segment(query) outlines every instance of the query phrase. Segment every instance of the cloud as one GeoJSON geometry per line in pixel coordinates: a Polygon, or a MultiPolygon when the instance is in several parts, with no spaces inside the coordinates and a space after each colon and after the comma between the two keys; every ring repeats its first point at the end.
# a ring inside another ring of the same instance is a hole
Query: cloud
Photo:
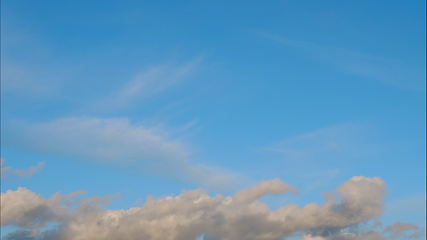
{"type": "Polygon", "coordinates": [[[25,188],[19,188],[15,191],[9,190],[1,195],[1,210],[2,208],[1,219],[2,225],[13,225],[36,228],[44,226],[50,222],[63,220],[67,210],[67,206],[61,206],[58,201],[62,198],[58,194],[53,196],[49,199],[45,199],[40,195],[33,192],[25,188]]]}
{"type": "Polygon", "coordinates": [[[405,63],[397,60],[379,57],[353,50],[322,45],[311,42],[293,40],[272,34],[264,33],[259,34],[265,38],[273,41],[283,46],[297,49],[309,56],[331,66],[337,70],[344,73],[380,82],[387,85],[407,89],[419,91],[425,91],[425,84],[424,80],[426,75],[424,66],[409,66],[405,63]]]}
{"type": "Polygon", "coordinates": [[[413,224],[398,222],[395,223],[390,225],[386,227],[385,231],[391,234],[392,237],[395,238],[399,237],[410,231],[418,230],[419,228],[417,225],[413,224]]]}
{"type": "Polygon", "coordinates": [[[269,181],[262,181],[258,184],[251,187],[238,193],[234,196],[234,200],[238,202],[252,202],[264,195],[269,194],[281,194],[286,192],[290,192],[294,193],[298,192],[293,187],[280,181],[281,180],[277,178],[269,181]]]}
{"type": "Polygon", "coordinates": [[[361,132],[363,132],[364,128],[363,126],[356,124],[349,123],[345,124],[339,124],[314,130],[310,132],[294,136],[289,137],[263,149],[267,151],[279,153],[289,160],[309,160],[313,158],[327,158],[334,155],[339,156],[343,153],[348,154],[348,152],[356,149],[354,145],[361,142],[362,136],[361,132]]]}
{"type": "Polygon", "coordinates": [[[305,235],[303,236],[303,240],[325,240],[325,238],[320,236],[313,236],[310,234],[305,235]]]}
{"type": "Polygon", "coordinates": [[[33,123],[13,122],[7,128],[4,138],[6,144],[22,147],[38,152],[101,162],[134,169],[153,172],[160,175],[170,176],[192,182],[196,182],[205,186],[214,187],[228,186],[233,183],[235,176],[227,171],[217,168],[190,161],[192,153],[190,147],[181,141],[170,136],[162,129],[158,127],[148,127],[138,124],[131,124],[127,118],[100,118],[81,117],[77,118],[63,118],[47,122],[33,123]]]}
{"type": "Polygon", "coordinates": [[[5,161],[2,159],[0,159],[1,173],[1,178],[9,177],[10,176],[29,177],[33,176],[36,173],[42,168],[43,168],[45,164],[44,162],[40,162],[35,166],[31,166],[30,168],[23,170],[17,169],[13,169],[13,168],[9,166],[4,166],[3,168],[3,165],[5,161]]]}
{"type": "Polygon", "coordinates": [[[196,72],[203,59],[201,56],[180,64],[161,64],[150,67],[136,74],[131,80],[127,82],[113,93],[97,101],[89,106],[98,110],[101,109],[112,109],[122,108],[153,97],[173,88],[177,86],[196,72]]]}
{"type": "Polygon", "coordinates": [[[363,233],[360,234],[348,232],[342,231],[344,232],[339,232],[332,235],[326,237],[318,236],[314,236],[310,234],[304,235],[302,240],[385,240],[384,236],[383,236],[379,233],[375,232],[363,233]]]}
{"type": "Polygon", "coordinates": [[[284,168],[288,176],[293,175],[299,178],[306,178],[311,179],[312,184],[309,188],[327,184],[342,174],[343,169],[348,169],[348,164],[357,161],[359,164],[364,161],[363,156],[379,150],[378,146],[373,143],[374,139],[370,138],[371,134],[367,125],[355,123],[343,123],[317,129],[296,135],[287,137],[277,142],[261,148],[261,150],[269,154],[277,155],[280,159],[280,167],[284,168]],[[327,166],[334,166],[332,169],[327,166]]]}
{"type": "Polygon", "coordinates": [[[189,76],[201,62],[201,58],[197,58],[181,65],[173,66],[157,66],[150,69],[144,72],[138,74],[129,82],[118,92],[118,101],[128,101],[136,97],[140,97],[142,98],[151,96],[157,94],[162,91],[177,84],[185,77],[189,76]]]}
{"type": "MultiPolygon", "coordinates": [[[[318,240],[323,239],[321,235],[313,235],[313,229],[336,229],[335,237],[343,235],[346,228],[377,218],[381,214],[385,189],[385,183],[380,178],[353,177],[338,188],[336,195],[330,193],[323,204],[310,203],[302,207],[294,205],[285,205],[276,210],[272,210],[258,199],[264,195],[294,192],[293,188],[277,179],[262,182],[232,196],[225,196],[221,195],[209,196],[206,190],[201,189],[183,192],[177,196],[170,196],[158,199],[148,198],[143,206],[122,210],[107,210],[100,207],[96,201],[89,199],[79,203],[76,207],[70,207],[63,202],[70,197],[58,194],[46,199],[28,189],[20,188],[14,191],[10,190],[1,194],[2,224],[19,227],[19,232],[13,233],[6,239],[16,239],[13,234],[28,236],[32,235],[30,239],[50,239],[63,240],[86,239],[124,239],[128,240],[137,239],[164,240],[191,240],[203,235],[205,239],[228,240],[244,239],[249,240],[276,240],[304,233],[305,239],[318,240]],[[39,231],[40,227],[47,226],[53,222],[59,223],[57,227],[39,231]]],[[[371,240],[380,238],[366,238],[370,234],[365,232],[365,238],[345,238],[349,239],[367,239],[371,240]]]]}

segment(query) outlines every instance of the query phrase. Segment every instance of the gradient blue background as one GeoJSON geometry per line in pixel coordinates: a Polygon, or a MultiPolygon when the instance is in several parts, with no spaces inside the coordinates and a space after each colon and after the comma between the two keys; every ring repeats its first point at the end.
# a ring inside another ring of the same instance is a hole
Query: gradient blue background
{"type": "MultiPolygon", "coordinates": [[[[299,204],[322,201],[322,192],[330,191],[352,176],[379,176],[386,182],[388,191],[383,221],[387,223],[402,221],[425,225],[425,169],[426,119],[425,104],[426,26],[425,1],[370,1],[179,1],[1,1],[2,122],[24,121],[28,123],[49,121],[66,117],[127,118],[131,121],[158,123],[169,129],[181,129],[180,138],[195,149],[195,162],[221,167],[244,176],[237,187],[225,191],[230,193],[263,179],[278,177],[300,189],[300,195],[264,199],[274,207],[291,201],[299,204]],[[167,87],[149,97],[132,100],[124,106],[98,108],[96,104],[119,89],[137,74],[158,65],[179,65],[195,60],[199,61],[190,74],[171,87],[167,87]],[[295,155],[283,153],[282,148],[300,153],[295,155]]],[[[144,173],[99,162],[85,161],[72,156],[61,156],[11,143],[4,140],[1,153],[6,165],[22,170],[43,160],[46,166],[30,178],[2,178],[1,191],[24,186],[47,197],[58,191],[66,193],[84,189],[88,196],[117,194],[117,198],[111,201],[111,208],[125,208],[138,204],[149,194],[159,197],[178,193],[182,190],[200,187],[196,182],[186,182],[160,175],[144,173]]]]}

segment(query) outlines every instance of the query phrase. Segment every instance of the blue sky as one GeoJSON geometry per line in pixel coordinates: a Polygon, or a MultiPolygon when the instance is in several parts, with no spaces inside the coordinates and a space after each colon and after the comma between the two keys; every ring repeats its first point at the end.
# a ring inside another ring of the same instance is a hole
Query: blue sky
{"type": "Polygon", "coordinates": [[[115,196],[108,206],[114,210],[139,205],[149,195],[160,197],[179,194],[184,189],[206,188],[210,193],[230,194],[266,179],[279,178],[299,189],[299,195],[270,197],[263,199],[273,208],[291,202],[301,205],[310,202],[322,203],[322,192],[329,192],[353,176],[380,177],[386,184],[385,208],[381,220],[387,224],[399,221],[425,225],[425,176],[426,113],[425,68],[426,62],[425,1],[272,1],[267,2],[227,1],[204,2],[200,1],[44,1],[2,1],[1,24],[2,157],[11,174],[1,180],[2,192],[22,186],[47,198],[57,192],[85,191],[87,196],[115,196]],[[36,170],[19,174],[9,169],[28,169],[32,167],[36,170]]]}

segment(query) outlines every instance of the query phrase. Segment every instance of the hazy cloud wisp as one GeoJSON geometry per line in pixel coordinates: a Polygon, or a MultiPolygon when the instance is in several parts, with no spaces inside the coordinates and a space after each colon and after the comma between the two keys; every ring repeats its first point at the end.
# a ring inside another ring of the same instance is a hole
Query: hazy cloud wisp
{"type": "Polygon", "coordinates": [[[4,134],[5,144],[18,145],[34,151],[56,155],[76,157],[80,159],[92,160],[140,170],[148,170],[157,174],[170,176],[192,182],[197,182],[205,186],[220,188],[234,181],[234,175],[224,170],[190,161],[192,152],[190,147],[181,141],[170,136],[161,127],[147,127],[141,124],[133,124],[126,118],[101,118],[79,117],[77,118],[64,118],[46,122],[36,123],[12,122],[7,128],[9,132],[4,134]]]}
{"type": "Polygon", "coordinates": [[[327,46],[311,42],[303,41],[297,41],[267,33],[259,33],[263,37],[273,41],[283,46],[298,49],[313,58],[321,61],[344,73],[360,77],[377,81],[387,85],[407,89],[419,91],[425,91],[425,84],[424,80],[426,75],[424,67],[418,66],[409,66],[405,63],[398,60],[385,58],[380,57],[349,49],[327,46]]]}

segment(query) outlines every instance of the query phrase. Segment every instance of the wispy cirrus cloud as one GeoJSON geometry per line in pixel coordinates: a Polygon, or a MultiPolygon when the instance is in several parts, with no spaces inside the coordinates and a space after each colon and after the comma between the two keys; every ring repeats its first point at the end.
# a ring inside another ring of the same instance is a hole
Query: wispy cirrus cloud
{"type": "Polygon", "coordinates": [[[200,65],[202,61],[201,56],[185,63],[176,65],[161,65],[153,67],[143,72],[139,73],[129,82],[121,89],[117,92],[117,99],[118,103],[130,101],[135,98],[146,98],[160,93],[165,90],[174,86],[184,80],[184,78],[189,76],[196,71],[196,68],[200,65]]]}
{"type": "Polygon", "coordinates": [[[301,164],[313,163],[319,160],[323,162],[332,162],[345,156],[355,155],[359,151],[358,147],[364,143],[366,130],[366,126],[354,123],[346,123],[342,124],[338,124],[314,130],[294,136],[290,136],[266,147],[262,148],[265,151],[280,155],[289,163],[303,163],[301,164]]]}
{"type": "MultiPolygon", "coordinates": [[[[11,144],[24,149],[29,149],[36,152],[58,155],[80,159],[91,160],[123,166],[177,178],[206,186],[218,188],[230,186],[235,180],[236,175],[218,167],[208,166],[198,161],[194,161],[191,147],[183,141],[171,136],[165,128],[158,125],[149,127],[142,124],[134,124],[127,118],[69,117],[42,122],[9,121],[2,137],[7,145],[11,144]]],[[[157,65],[139,73],[132,79],[110,94],[104,94],[85,106],[83,112],[90,112],[105,111],[109,112],[122,108],[131,107],[135,104],[150,98],[158,96],[172,88],[177,87],[197,71],[204,58],[197,57],[183,63],[157,65]]]]}
{"type": "Polygon", "coordinates": [[[80,117],[76,118],[64,118],[46,122],[33,123],[19,122],[13,122],[9,123],[4,134],[4,141],[6,145],[12,145],[38,152],[48,154],[58,155],[80,159],[102,162],[143,171],[149,171],[161,175],[169,176],[192,182],[196,182],[205,186],[221,188],[228,186],[234,182],[235,175],[224,170],[192,161],[192,151],[190,146],[183,141],[168,135],[167,131],[159,127],[147,127],[141,124],[134,124],[126,118],[105,118],[80,117]]]}
{"type": "Polygon", "coordinates": [[[38,162],[36,166],[32,166],[27,169],[15,169],[10,166],[3,166],[5,162],[5,160],[4,159],[0,159],[1,173],[1,178],[4,178],[12,176],[25,177],[30,177],[37,173],[38,171],[44,167],[45,163],[43,162],[38,162]]]}
{"type": "Polygon", "coordinates": [[[425,80],[426,74],[424,66],[412,66],[398,60],[380,57],[354,50],[329,46],[307,41],[292,40],[286,37],[267,33],[261,33],[258,35],[275,42],[283,46],[300,50],[303,53],[312,58],[316,59],[340,72],[360,77],[364,79],[373,80],[380,82],[386,85],[419,91],[425,91],[425,80]]]}
{"type": "Polygon", "coordinates": [[[108,110],[132,106],[145,100],[151,98],[161,95],[171,89],[179,87],[179,85],[190,79],[192,75],[198,71],[203,61],[203,57],[196,57],[188,61],[179,63],[169,63],[159,64],[148,67],[134,75],[131,79],[127,81],[120,87],[113,92],[89,104],[89,109],[104,110],[108,110]]]}

